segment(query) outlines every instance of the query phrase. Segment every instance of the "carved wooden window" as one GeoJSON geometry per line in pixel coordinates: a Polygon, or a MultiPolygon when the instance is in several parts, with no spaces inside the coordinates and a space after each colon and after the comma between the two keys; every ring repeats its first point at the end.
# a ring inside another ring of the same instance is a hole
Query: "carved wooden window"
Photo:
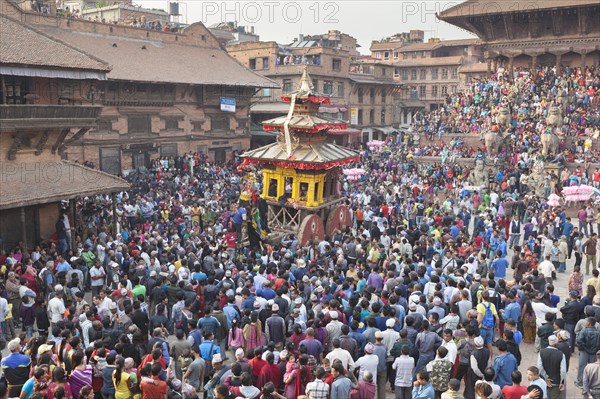
{"type": "Polygon", "coordinates": [[[128,116],[128,133],[147,133],[151,132],[151,119],[150,115],[137,115],[133,116],[128,116]]]}
{"type": "Polygon", "coordinates": [[[218,115],[220,116],[215,116],[211,117],[211,130],[216,131],[226,131],[230,130],[229,116],[222,116],[218,115]]]}

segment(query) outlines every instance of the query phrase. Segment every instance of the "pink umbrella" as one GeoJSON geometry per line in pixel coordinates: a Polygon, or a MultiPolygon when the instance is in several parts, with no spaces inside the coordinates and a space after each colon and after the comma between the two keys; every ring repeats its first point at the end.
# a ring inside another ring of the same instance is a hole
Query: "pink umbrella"
{"type": "Polygon", "coordinates": [[[548,205],[553,207],[560,206],[560,197],[554,193],[549,195],[547,203],[548,205]]]}

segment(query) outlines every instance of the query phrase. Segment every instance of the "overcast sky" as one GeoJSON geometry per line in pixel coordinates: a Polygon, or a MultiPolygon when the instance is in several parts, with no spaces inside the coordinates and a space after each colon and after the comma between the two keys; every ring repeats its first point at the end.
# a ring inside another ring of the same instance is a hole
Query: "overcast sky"
{"type": "MultiPolygon", "coordinates": [[[[283,44],[289,43],[300,34],[318,34],[333,30],[339,30],[356,38],[361,46],[361,54],[368,54],[371,41],[414,29],[424,30],[426,38],[437,37],[444,39],[459,39],[473,37],[470,33],[454,26],[436,19],[435,14],[463,1],[459,0],[452,1],[442,0],[438,1],[364,0],[322,1],[308,0],[286,1],[210,1],[191,0],[180,2],[182,22],[192,23],[200,21],[209,26],[216,23],[237,20],[239,25],[252,26],[263,41],[276,41],[283,44]]],[[[168,1],[160,0],[134,0],[134,3],[151,8],[159,8],[168,11],[168,1]]]]}

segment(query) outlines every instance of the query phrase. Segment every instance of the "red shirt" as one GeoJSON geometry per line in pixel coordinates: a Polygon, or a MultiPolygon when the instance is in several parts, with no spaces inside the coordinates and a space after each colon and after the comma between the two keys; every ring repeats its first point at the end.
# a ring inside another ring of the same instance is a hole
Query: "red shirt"
{"type": "Polygon", "coordinates": [[[229,233],[225,234],[224,238],[227,243],[227,247],[230,248],[236,248],[237,242],[237,233],[235,232],[227,232],[229,233]]]}
{"type": "Polygon", "coordinates": [[[510,385],[512,386],[507,386],[503,387],[502,391],[505,399],[521,399],[522,395],[527,395],[527,387],[523,386],[518,386],[510,385]]]}
{"type": "Polygon", "coordinates": [[[255,381],[257,381],[263,367],[267,366],[269,364],[265,361],[261,359],[263,358],[257,357],[255,357],[248,361],[248,362],[252,368],[252,372],[254,380],[255,381]]]}
{"type": "Polygon", "coordinates": [[[153,383],[149,383],[143,380],[140,384],[140,388],[142,391],[142,399],[164,399],[167,392],[167,386],[166,382],[161,380],[157,377],[152,376],[152,380],[154,380],[154,385],[153,383]]]}

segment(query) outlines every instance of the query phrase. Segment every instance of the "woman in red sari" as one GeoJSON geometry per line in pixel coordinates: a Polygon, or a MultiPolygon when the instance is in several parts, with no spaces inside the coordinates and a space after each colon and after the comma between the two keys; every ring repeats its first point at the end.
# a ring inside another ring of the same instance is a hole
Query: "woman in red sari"
{"type": "Polygon", "coordinates": [[[311,380],[311,371],[308,365],[308,355],[304,354],[299,357],[299,366],[287,373],[284,379],[285,388],[284,391],[284,396],[287,398],[296,398],[302,395],[305,395],[306,386],[311,380]]]}

